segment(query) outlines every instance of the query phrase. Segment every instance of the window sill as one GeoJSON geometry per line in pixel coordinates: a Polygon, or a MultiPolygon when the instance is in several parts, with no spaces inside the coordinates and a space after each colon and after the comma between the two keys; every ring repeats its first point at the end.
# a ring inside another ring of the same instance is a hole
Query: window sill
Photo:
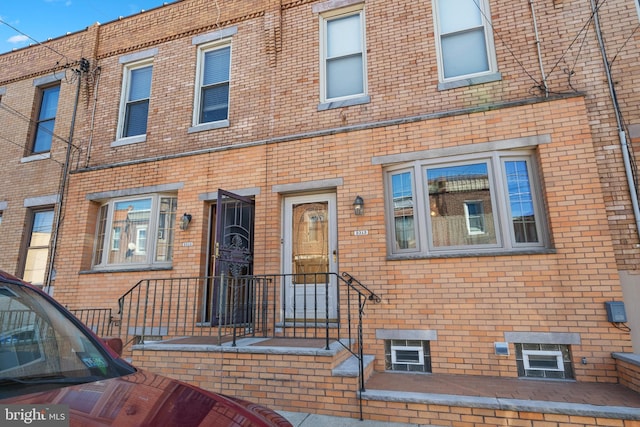
{"type": "Polygon", "coordinates": [[[172,270],[172,265],[154,266],[144,266],[138,265],[133,267],[126,267],[122,266],[106,267],[94,268],[90,270],[83,270],[78,274],[90,274],[113,273],[120,273],[150,271],[161,271],[172,270]]]}
{"type": "Polygon", "coordinates": [[[323,111],[350,106],[359,105],[363,104],[370,103],[370,96],[364,94],[363,96],[327,102],[319,104],[317,108],[318,111],[323,111]]]}
{"type": "Polygon", "coordinates": [[[46,153],[41,153],[35,154],[25,157],[21,158],[21,163],[27,163],[35,161],[42,160],[50,159],[52,153],[48,152],[44,152],[46,153]]]}
{"type": "Polygon", "coordinates": [[[115,147],[124,146],[137,143],[146,142],[146,134],[142,135],[139,135],[125,138],[119,139],[111,143],[111,147],[115,147]]]}
{"type": "Polygon", "coordinates": [[[459,79],[445,82],[440,82],[438,85],[438,90],[446,90],[475,85],[493,82],[502,80],[501,73],[497,72],[479,76],[464,78],[459,79]]]}
{"type": "Polygon", "coordinates": [[[222,120],[220,121],[210,122],[208,123],[200,124],[193,126],[188,129],[188,133],[193,133],[210,130],[215,129],[225,128],[230,126],[229,120],[222,120]]]}
{"type": "Polygon", "coordinates": [[[393,254],[387,255],[387,261],[398,261],[422,259],[462,258],[477,257],[515,256],[532,255],[548,255],[557,253],[556,249],[541,248],[539,249],[528,249],[488,251],[482,252],[463,252],[453,253],[431,254],[428,255],[415,253],[393,254]]]}

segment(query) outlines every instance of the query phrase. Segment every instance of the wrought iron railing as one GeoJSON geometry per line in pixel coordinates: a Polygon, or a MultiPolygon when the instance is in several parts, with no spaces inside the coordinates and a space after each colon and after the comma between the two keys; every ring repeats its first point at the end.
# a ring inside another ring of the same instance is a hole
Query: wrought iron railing
{"type": "Polygon", "coordinates": [[[349,273],[306,273],[239,276],[216,276],[141,280],[118,300],[119,332],[125,346],[125,353],[131,344],[144,343],[190,337],[191,342],[236,346],[240,337],[322,339],[327,351],[332,341],[338,342],[355,356],[359,363],[359,392],[364,391],[364,364],[363,323],[364,309],[367,302],[379,302],[380,298],[349,273]]]}
{"type": "Polygon", "coordinates": [[[89,308],[85,309],[74,309],[68,310],[73,314],[95,333],[97,335],[101,337],[110,337],[113,333],[113,329],[114,321],[111,308],[89,308]]]}

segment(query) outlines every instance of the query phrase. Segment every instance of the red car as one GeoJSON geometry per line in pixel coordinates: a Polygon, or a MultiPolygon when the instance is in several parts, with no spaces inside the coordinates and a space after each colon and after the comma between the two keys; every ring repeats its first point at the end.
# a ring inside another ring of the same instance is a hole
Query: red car
{"type": "Polygon", "coordinates": [[[119,357],[117,350],[123,345],[120,339],[102,340],[52,298],[38,289],[0,270],[0,425],[95,426],[249,426],[290,427],[291,423],[272,410],[243,400],[206,391],[183,382],[137,369],[119,357]]]}

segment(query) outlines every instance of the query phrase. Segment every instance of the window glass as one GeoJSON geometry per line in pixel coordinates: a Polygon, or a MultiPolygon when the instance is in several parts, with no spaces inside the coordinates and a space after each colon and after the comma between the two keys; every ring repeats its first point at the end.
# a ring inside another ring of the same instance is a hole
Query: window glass
{"type": "Polygon", "coordinates": [[[412,184],[412,177],[410,171],[397,174],[393,174],[391,178],[392,183],[393,223],[393,227],[396,249],[416,249],[416,244],[414,218],[414,210],[413,206],[414,202],[412,184]]]}
{"type": "Polygon", "coordinates": [[[177,198],[170,196],[152,195],[140,198],[112,200],[101,207],[97,224],[94,266],[105,266],[148,265],[156,263],[168,263],[172,261],[174,230],[176,218],[177,198]]]}
{"type": "Polygon", "coordinates": [[[26,257],[23,279],[33,284],[40,285],[44,284],[49,251],[49,245],[51,238],[54,216],[53,210],[35,212],[33,215],[31,231],[26,257]]]}
{"type": "Polygon", "coordinates": [[[403,165],[394,165],[387,173],[388,217],[389,251],[396,254],[409,253],[428,255],[444,255],[468,252],[472,253],[527,249],[543,249],[547,243],[538,185],[534,177],[532,152],[515,150],[484,153],[478,156],[461,156],[449,158],[436,158],[403,165]],[[422,180],[413,178],[422,175],[422,180]]]}
{"type": "Polygon", "coordinates": [[[145,67],[130,70],[129,83],[126,107],[123,133],[122,137],[128,137],[146,134],[152,73],[152,66],[145,67]]]}
{"type": "Polygon", "coordinates": [[[362,9],[355,13],[328,18],[324,20],[325,32],[324,38],[325,48],[324,68],[325,76],[325,99],[332,99],[365,94],[365,85],[363,36],[362,9]]]}
{"type": "Polygon", "coordinates": [[[517,243],[539,242],[539,237],[536,222],[536,217],[527,162],[523,160],[516,161],[505,161],[504,166],[506,177],[506,182],[508,190],[509,204],[514,233],[514,238],[517,243]]]}
{"type": "Polygon", "coordinates": [[[439,33],[440,74],[442,79],[449,79],[489,72],[494,66],[490,57],[493,53],[492,41],[488,40],[491,35],[491,30],[488,25],[488,18],[487,14],[488,6],[485,0],[436,0],[437,19],[436,20],[439,33]]]}
{"type": "Polygon", "coordinates": [[[52,142],[59,96],[60,86],[55,86],[42,89],[41,93],[42,97],[38,117],[33,147],[33,153],[41,153],[50,151],[52,142]]]}
{"type": "Polygon", "coordinates": [[[205,52],[204,54],[200,100],[200,112],[199,123],[205,123],[225,120],[228,118],[229,96],[230,62],[230,46],[225,47],[205,52]]]}
{"type": "Polygon", "coordinates": [[[494,222],[489,179],[489,168],[487,163],[474,163],[462,165],[433,168],[427,169],[427,184],[428,188],[432,238],[432,246],[439,247],[492,244],[498,243],[495,228],[485,226],[494,222]],[[478,210],[482,205],[482,211],[478,210]]]}

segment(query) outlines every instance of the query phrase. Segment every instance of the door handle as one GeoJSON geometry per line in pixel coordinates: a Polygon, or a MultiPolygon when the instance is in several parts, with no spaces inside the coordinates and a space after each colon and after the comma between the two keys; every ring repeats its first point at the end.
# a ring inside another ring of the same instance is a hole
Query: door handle
{"type": "Polygon", "coordinates": [[[337,250],[333,250],[333,261],[334,263],[337,262],[337,250]]]}

